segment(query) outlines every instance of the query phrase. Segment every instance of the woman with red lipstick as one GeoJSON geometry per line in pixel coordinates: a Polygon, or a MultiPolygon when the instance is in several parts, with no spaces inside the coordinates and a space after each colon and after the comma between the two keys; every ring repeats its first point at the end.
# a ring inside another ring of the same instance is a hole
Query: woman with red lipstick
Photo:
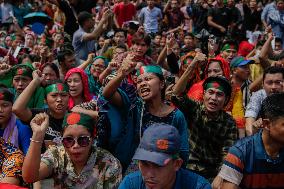
{"type": "Polygon", "coordinates": [[[47,128],[49,124],[48,114],[42,113],[41,114],[37,114],[31,122],[31,126],[33,131],[33,135],[31,139],[31,145],[24,161],[22,172],[24,181],[28,183],[32,183],[52,176],[54,180],[54,187],[65,188],[89,188],[112,189],[117,188],[122,178],[121,171],[121,166],[119,162],[115,157],[105,150],[93,145],[94,139],[93,135],[95,122],[93,118],[85,114],[79,113],[70,113],[65,116],[62,126],[63,128],[63,132],[62,145],[56,146],[52,146],[41,156],[40,151],[47,128]]]}

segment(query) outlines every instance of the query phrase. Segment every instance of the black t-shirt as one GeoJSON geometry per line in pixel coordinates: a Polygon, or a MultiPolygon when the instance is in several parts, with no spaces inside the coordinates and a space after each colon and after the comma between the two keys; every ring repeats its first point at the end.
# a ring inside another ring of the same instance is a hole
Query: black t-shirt
{"type": "Polygon", "coordinates": [[[253,13],[251,10],[247,5],[244,5],[244,7],[243,5],[244,13],[243,28],[242,28],[245,32],[246,30],[253,31],[254,31],[256,27],[257,23],[259,27],[262,25],[261,20],[261,11],[257,11],[256,9],[253,13]]]}
{"type": "Polygon", "coordinates": [[[65,14],[66,18],[66,22],[64,27],[64,31],[70,35],[72,40],[73,33],[77,30],[78,30],[79,26],[77,22],[77,20],[74,13],[75,11],[75,10],[73,11],[71,7],[67,1],[65,0],[60,0],[58,1],[59,5],[59,9],[65,14]]]}
{"type": "MultiPolygon", "coordinates": [[[[56,119],[50,115],[49,109],[47,108],[43,109],[31,109],[32,115],[32,116],[31,120],[28,122],[24,122],[24,124],[30,125],[30,121],[35,117],[36,114],[40,113],[44,113],[44,112],[48,114],[49,116],[49,126],[46,132],[44,140],[47,141],[56,142],[54,143],[59,143],[61,142],[62,132],[63,131],[62,127],[62,123],[64,118],[60,119],[56,119]]],[[[45,150],[45,145],[43,145],[42,152],[46,151],[45,150]]]]}
{"type": "MultiPolygon", "coordinates": [[[[198,5],[194,4],[193,6],[192,4],[192,9],[191,16],[193,20],[194,24],[194,29],[198,34],[202,29],[206,29],[208,28],[207,19],[208,13],[208,9],[204,8],[200,5],[198,5]]],[[[187,8],[189,8],[188,6],[187,8]]]]}
{"type": "MultiPolygon", "coordinates": [[[[232,22],[232,16],[230,11],[227,7],[223,7],[221,8],[210,8],[208,11],[208,16],[212,16],[214,22],[217,24],[223,26],[226,30],[228,27],[232,22]]],[[[210,33],[211,33],[216,36],[220,37],[225,35],[225,33],[222,33],[219,29],[211,27],[210,28],[210,33]]]]}

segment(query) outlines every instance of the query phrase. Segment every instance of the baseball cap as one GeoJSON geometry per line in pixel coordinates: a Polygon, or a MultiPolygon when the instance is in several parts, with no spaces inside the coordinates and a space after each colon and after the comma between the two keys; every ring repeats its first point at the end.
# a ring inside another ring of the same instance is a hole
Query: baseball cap
{"type": "Polygon", "coordinates": [[[253,64],[254,62],[254,60],[247,60],[243,57],[242,56],[238,56],[234,58],[233,58],[230,64],[230,67],[233,68],[239,67],[242,66],[249,64],[253,64]]]}
{"type": "Polygon", "coordinates": [[[168,160],[177,158],[180,150],[180,136],[177,129],[174,127],[170,125],[159,123],[155,123],[146,129],[141,140],[139,145],[133,158],[135,160],[149,161],[160,166],[165,166],[168,162],[168,160]]]}

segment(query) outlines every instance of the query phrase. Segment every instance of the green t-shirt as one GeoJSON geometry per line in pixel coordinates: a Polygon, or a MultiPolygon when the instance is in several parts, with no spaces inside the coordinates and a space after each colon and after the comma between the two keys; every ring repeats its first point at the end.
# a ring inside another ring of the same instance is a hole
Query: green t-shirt
{"type": "MultiPolygon", "coordinates": [[[[28,103],[27,107],[31,109],[34,108],[44,108],[45,104],[45,97],[44,99],[45,92],[43,88],[42,87],[38,87],[33,94],[28,103]]],[[[14,88],[10,88],[10,90],[14,95],[15,96],[14,101],[18,98],[18,96],[16,92],[16,89],[14,88]]]]}

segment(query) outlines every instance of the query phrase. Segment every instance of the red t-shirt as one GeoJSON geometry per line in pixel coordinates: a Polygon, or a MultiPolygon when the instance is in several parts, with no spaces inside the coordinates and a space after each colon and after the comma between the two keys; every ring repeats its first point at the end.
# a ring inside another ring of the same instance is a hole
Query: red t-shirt
{"type": "Polygon", "coordinates": [[[132,19],[135,15],[136,14],[136,10],[135,6],[131,3],[125,5],[124,2],[123,2],[116,4],[113,10],[115,15],[116,15],[117,21],[120,27],[122,27],[123,23],[128,21],[132,20],[132,19]]]}

